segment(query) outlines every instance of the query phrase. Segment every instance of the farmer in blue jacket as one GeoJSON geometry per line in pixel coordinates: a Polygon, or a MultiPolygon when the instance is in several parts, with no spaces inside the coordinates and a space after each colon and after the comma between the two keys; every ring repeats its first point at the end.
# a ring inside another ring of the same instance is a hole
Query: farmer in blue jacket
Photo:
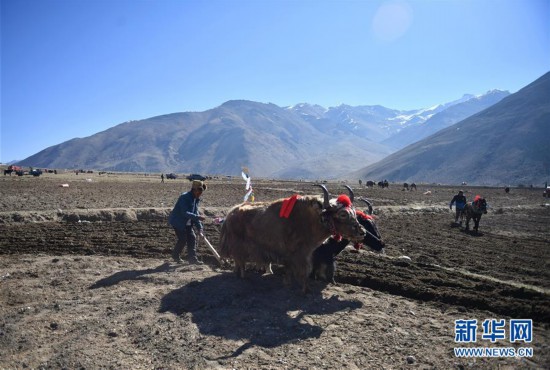
{"type": "Polygon", "coordinates": [[[179,255],[187,243],[187,259],[190,264],[203,264],[197,259],[196,250],[196,236],[192,226],[196,226],[199,232],[200,236],[203,236],[203,225],[201,223],[205,218],[199,214],[198,208],[201,196],[203,192],[208,187],[202,181],[194,180],[190,191],[181,194],[178,199],[169,217],[169,222],[174,229],[177,237],[177,241],[172,254],[173,260],[179,263],[183,262],[179,255]]]}
{"type": "Polygon", "coordinates": [[[456,204],[455,211],[456,209],[455,219],[455,223],[458,223],[459,217],[460,219],[460,224],[462,224],[462,222],[464,215],[464,209],[467,201],[465,196],[464,195],[462,190],[460,190],[457,195],[454,196],[451,201],[450,205],[450,209],[452,209],[453,204],[456,204]]]}

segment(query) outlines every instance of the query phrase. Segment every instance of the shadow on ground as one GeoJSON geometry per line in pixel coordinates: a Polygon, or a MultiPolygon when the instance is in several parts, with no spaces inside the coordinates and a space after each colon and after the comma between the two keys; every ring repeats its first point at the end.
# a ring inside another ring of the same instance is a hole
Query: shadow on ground
{"type": "Polygon", "coordinates": [[[225,357],[235,357],[251,346],[273,347],[310,338],[318,338],[323,331],[323,327],[316,325],[311,315],[333,314],[338,311],[347,312],[360,308],[362,304],[356,301],[340,300],[336,295],[327,299],[322,297],[319,286],[314,286],[313,292],[304,297],[298,290],[283,287],[281,277],[276,275],[264,276],[255,275],[243,280],[236,278],[232,273],[224,273],[199,281],[195,281],[171,292],[162,298],[159,312],[171,312],[179,316],[190,314],[192,320],[197,326],[201,334],[218,336],[227,339],[246,342],[231,354],[225,357]]]}
{"type": "Polygon", "coordinates": [[[166,262],[152,269],[121,271],[114,274],[108,277],[102,279],[93,284],[89,289],[94,289],[107,287],[115,285],[123,281],[143,279],[145,275],[161,272],[174,271],[178,266],[166,262]]]}

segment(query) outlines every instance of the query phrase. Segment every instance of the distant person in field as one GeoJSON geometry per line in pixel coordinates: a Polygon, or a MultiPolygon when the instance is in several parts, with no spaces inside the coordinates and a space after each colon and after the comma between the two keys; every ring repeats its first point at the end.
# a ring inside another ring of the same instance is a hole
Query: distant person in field
{"type": "Polygon", "coordinates": [[[179,256],[187,244],[187,259],[190,264],[203,264],[197,259],[196,248],[197,248],[196,237],[193,226],[197,228],[201,237],[203,236],[203,227],[202,222],[205,218],[199,214],[199,206],[200,198],[203,192],[208,187],[202,181],[194,180],[190,191],[181,194],[178,199],[169,217],[169,222],[174,229],[177,237],[177,241],[172,254],[174,261],[180,263],[184,261],[179,256]]]}
{"type": "Polygon", "coordinates": [[[165,174],[161,173],[161,183],[164,183],[164,175],[165,174]]]}
{"type": "Polygon", "coordinates": [[[455,211],[456,209],[455,218],[455,223],[457,223],[462,224],[462,223],[464,216],[464,209],[467,202],[466,198],[464,195],[462,190],[460,190],[452,199],[450,203],[450,208],[451,210],[454,203],[455,205],[455,211]],[[460,223],[459,221],[460,218],[460,223]]]}

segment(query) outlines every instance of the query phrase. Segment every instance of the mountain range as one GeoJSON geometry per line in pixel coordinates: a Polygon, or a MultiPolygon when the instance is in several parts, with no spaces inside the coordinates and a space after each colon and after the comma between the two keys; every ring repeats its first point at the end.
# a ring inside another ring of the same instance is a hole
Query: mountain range
{"type": "Polygon", "coordinates": [[[480,185],[532,185],[541,186],[550,179],[550,71],[524,88],[493,105],[469,117],[426,138],[416,142],[376,163],[353,173],[356,178],[388,179],[412,182],[437,182],[451,184],[465,182],[480,185]]]}
{"type": "Polygon", "coordinates": [[[511,94],[505,91],[494,90],[480,96],[465,95],[460,99],[426,109],[408,110],[396,110],[377,105],[324,107],[305,103],[287,107],[280,107],[274,104],[240,100],[229,101],[218,107],[202,112],[173,113],[141,120],[125,122],[85,138],[76,138],[45,149],[19,162],[20,165],[44,168],[95,169],[108,171],[201,173],[215,175],[238,175],[243,166],[249,167],[252,176],[263,177],[305,179],[342,178],[357,170],[378,162],[406,146],[486,109],[511,94]]]}

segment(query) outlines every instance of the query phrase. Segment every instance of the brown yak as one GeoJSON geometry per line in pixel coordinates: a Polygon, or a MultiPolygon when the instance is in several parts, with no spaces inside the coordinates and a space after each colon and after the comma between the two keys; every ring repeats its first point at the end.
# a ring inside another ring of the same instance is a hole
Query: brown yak
{"type": "Polygon", "coordinates": [[[311,254],[329,236],[339,234],[353,240],[361,240],[365,235],[365,230],[359,223],[354,209],[348,196],[342,194],[339,198],[340,202],[330,202],[328,192],[324,185],[316,185],[323,189],[324,197],[323,201],[314,196],[294,196],[289,199],[280,199],[273,202],[251,203],[243,203],[232,208],[227,215],[221,228],[220,245],[220,255],[225,258],[233,258],[235,265],[235,273],[243,279],[246,262],[254,262],[258,264],[278,263],[285,266],[284,284],[290,286],[293,277],[301,284],[304,294],[308,289],[308,279],[311,269],[311,254]]]}
{"type": "Polygon", "coordinates": [[[466,203],[464,210],[464,214],[466,219],[465,231],[469,231],[469,224],[471,219],[475,220],[474,221],[474,229],[476,233],[478,233],[479,223],[481,218],[483,214],[487,214],[487,203],[485,199],[478,195],[477,194],[472,203],[466,203]]]}

